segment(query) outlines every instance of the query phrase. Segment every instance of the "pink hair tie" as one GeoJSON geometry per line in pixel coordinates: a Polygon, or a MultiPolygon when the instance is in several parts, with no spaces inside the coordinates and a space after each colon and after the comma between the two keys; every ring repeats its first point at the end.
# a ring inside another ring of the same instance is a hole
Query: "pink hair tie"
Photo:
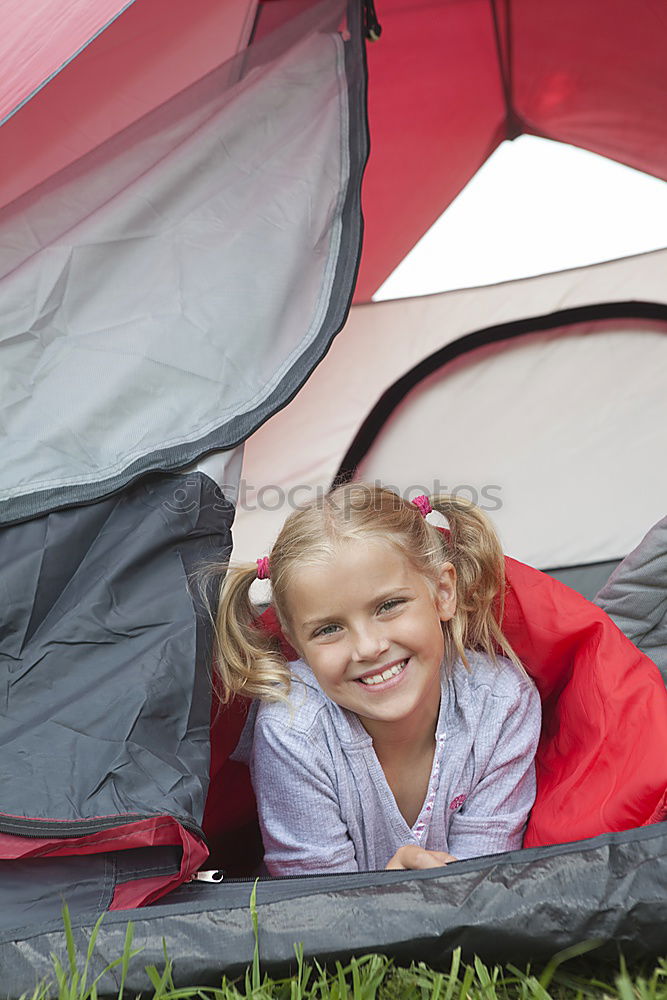
{"type": "Polygon", "coordinates": [[[261,557],[256,560],[257,564],[257,579],[262,580],[266,580],[270,579],[270,564],[269,557],[261,557]]]}
{"type": "Polygon", "coordinates": [[[424,519],[433,509],[427,495],[419,495],[411,500],[411,503],[416,506],[424,519]]]}

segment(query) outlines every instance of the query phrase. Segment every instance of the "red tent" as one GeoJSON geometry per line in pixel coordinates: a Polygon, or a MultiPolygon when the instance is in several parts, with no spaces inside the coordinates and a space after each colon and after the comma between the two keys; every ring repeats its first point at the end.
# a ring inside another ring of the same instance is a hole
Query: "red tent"
{"type": "MultiPolygon", "coordinates": [[[[537,5],[526,0],[441,0],[416,4],[403,0],[379,0],[376,12],[383,28],[380,41],[369,46],[369,113],[372,149],[364,184],[365,241],[355,300],[365,302],[503,140],[527,133],[577,145],[667,180],[667,68],[664,57],[665,27],[663,12],[653,3],[547,2],[537,5]]],[[[4,68],[0,101],[0,204],[5,204],[244,47],[255,24],[264,32],[310,4],[309,0],[224,0],[194,0],[187,6],[153,0],[77,2],[13,0],[6,7],[0,58],[4,68]]]]}
{"type": "Polygon", "coordinates": [[[667,69],[664,58],[665,16],[650,3],[531,3],[527,0],[479,0],[412,4],[398,0],[386,0],[377,6],[383,29],[381,41],[369,47],[369,111],[372,150],[364,187],[365,243],[356,299],[365,302],[502,141],[525,133],[574,144],[667,180],[667,69]]]}
{"type": "MultiPolygon", "coordinates": [[[[359,193],[366,152],[359,15],[376,34],[372,4],[324,0],[8,0],[0,43],[0,413],[6,433],[0,478],[1,568],[8,624],[3,623],[2,792],[0,810],[7,906],[0,955],[7,991],[26,989],[24,936],[30,937],[30,966],[45,972],[58,941],[60,894],[67,892],[78,929],[99,909],[150,902],[194,872],[205,853],[201,824],[208,777],[210,686],[205,655],[211,639],[187,592],[187,575],[203,557],[227,553],[245,441],[245,481],[291,488],[327,486],[338,469],[385,477],[385,422],[412,484],[423,471],[407,461],[462,463],[477,455],[517,472],[526,550],[542,568],[615,562],[632,548],[663,503],[665,252],[488,288],[400,303],[367,304],[373,292],[502,141],[525,132],[576,144],[667,179],[667,20],[654,4],[454,0],[425,4],[386,0],[377,5],[383,36],[368,48],[370,157],[364,180],[365,237],[361,259],[359,193]],[[429,453],[392,415],[424,400],[441,368],[451,397],[447,425],[429,453]],[[461,376],[482,383],[491,411],[460,422],[461,376]],[[588,519],[562,517],[571,482],[590,499],[588,519]],[[637,494],[621,511],[602,501],[620,479],[637,494]],[[578,410],[596,379],[598,421],[578,410]]],[[[259,886],[269,959],[289,960],[294,939],[324,959],[377,948],[440,962],[458,942],[490,958],[544,956],[594,934],[645,954],[663,945],[665,917],[653,898],[667,838],[660,825],[525,852],[418,879],[368,872],[339,889],[315,883],[259,886]]],[[[163,935],[182,975],[208,979],[252,954],[245,887],[184,885],[145,916],[146,962],[160,960],[163,935]]],[[[268,505],[250,517],[239,499],[235,543],[240,554],[259,554],[282,511],[268,505]]],[[[599,633],[627,647],[598,610],[577,632],[594,664],[599,633]]],[[[657,774],[632,822],[661,816],[657,774]]],[[[536,633],[550,656],[571,646],[537,622],[536,633]]],[[[102,953],[121,924],[112,915],[97,938],[102,953]]],[[[583,726],[582,674],[570,689],[583,726]]],[[[637,751],[642,701],[632,694],[637,751]]]]}

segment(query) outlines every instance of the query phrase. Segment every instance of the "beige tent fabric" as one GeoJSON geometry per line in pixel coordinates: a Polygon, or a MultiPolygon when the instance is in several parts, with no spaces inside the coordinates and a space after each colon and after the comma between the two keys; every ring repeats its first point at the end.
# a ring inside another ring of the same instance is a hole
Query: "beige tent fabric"
{"type": "MultiPolygon", "coordinates": [[[[415,411],[402,442],[396,437],[400,462],[388,458],[388,436],[366,467],[366,476],[378,475],[403,488],[440,482],[446,486],[472,485],[481,493],[482,487],[501,486],[490,495],[502,498],[502,507],[490,510],[508,553],[544,568],[618,558],[628,552],[664,511],[667,477],[664,465],[667,407],[664,382],[667,371],[667,340],[657,324],[623,321],[600,327],[582,326],[485,349],[451,366],[443,385],[442,404],[435,389],[424,395],[425,412],[415,411]]],[[[290,508],[328,486],[364,418],[383,392],[409,369],[442,346],[479,329],[560,310],[614,301],[667,302],[667,249],[592,266],[487,287],[355,307],[329,353],[294,400],[246,442],[233,557],[246,560],[266,552],[290,508]]]]}

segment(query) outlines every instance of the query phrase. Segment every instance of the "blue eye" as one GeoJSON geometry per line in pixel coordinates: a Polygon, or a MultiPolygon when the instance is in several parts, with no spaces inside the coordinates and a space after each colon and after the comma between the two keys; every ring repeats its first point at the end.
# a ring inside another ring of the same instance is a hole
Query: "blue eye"
{"type": "Polygon", "coordinates": [[[382,613],[390,612],[405,602],[401,599],[391,599],[386,601],[380,606],[379,611],[382,613]]]}
{"type": "Polygon", "coordinates": [[[340,626],[332,624],[323,627],[317,630],[314,634],[315,637],[334,634],[339,627],[340,626]]]}

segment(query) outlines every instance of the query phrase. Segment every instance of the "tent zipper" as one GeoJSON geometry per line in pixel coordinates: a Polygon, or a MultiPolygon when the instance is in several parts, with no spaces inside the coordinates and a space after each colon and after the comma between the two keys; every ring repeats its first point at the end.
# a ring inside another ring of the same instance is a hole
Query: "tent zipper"
{"type": "Polygon", "coordinates": [[[374,4],[374,0],[364,0],[363,11],[363,28],[366,39],[372,42],[379,40],[382,32],[382,28],[378,20],[374,4]]]}
{"type": "Polygon", "coordinates": [[[327,878],[339,878],[343,875],[348,874],[366,875],[373,874],[378,874],[385,869],[367,870],[352,873],[330,872],[273,876],[264,875],[255,877],[225,877],[224,870],[201,870],[192,875],[188,882],[198,881],[213,884],[218,884],[222,883],[229,884],[264,882],[275,882],[299,879],[303,880],[327,878]]]}

